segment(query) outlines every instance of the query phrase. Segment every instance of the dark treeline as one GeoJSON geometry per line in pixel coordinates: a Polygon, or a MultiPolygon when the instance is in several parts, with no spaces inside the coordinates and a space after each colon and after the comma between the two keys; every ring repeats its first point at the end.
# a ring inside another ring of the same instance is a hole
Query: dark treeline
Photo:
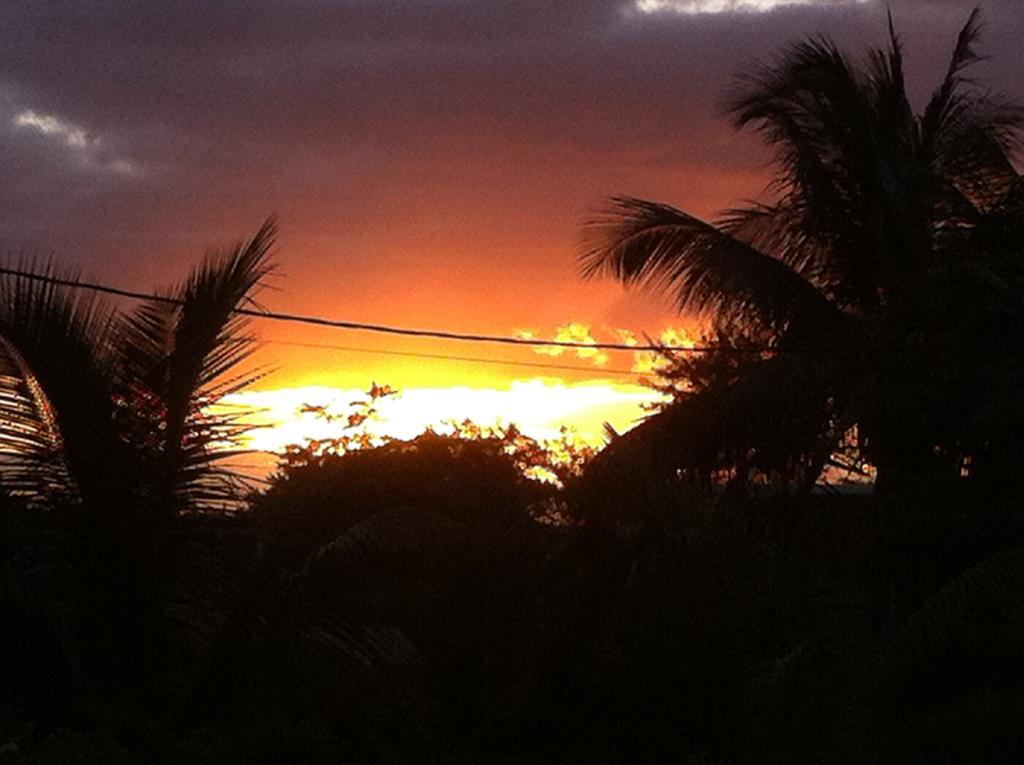
{"type": "MultiPolygon", "coordinates": [[[[357,430],[369,410],[355,412],[344,438],[291,451],[268,486],[255,492],[222,464],[245,429],[242,414],[212,414],[209,405],[257,377],[238,371],[256,343],[236,307],[250,305],[271,267],[273,220],[247,242],[209,257],[168,296],[124,313],[67,286],[7,274],[0,283],[0,762],[218,762],[1019,761],[1024,753],[1024,516],[1018,476],[1024,455],[1024,183],[1012,161],[1023,113],[1013,102],[984,91],[964,73],[977,58],[978,13],[960,33],[949,69],[920,115],[907,102],[898,36],[856,65],[825,40],[805,42],[738,81],[728,108],[737,125],[754,127],[778,152],[773,201],[705,222],[666,205],[623,197],[587,228],[583,270],[672,291],[682,311],[706,313],[716,353],[667,357],[659,382],[669,403],[598,453],[576,452],[562,463],[514,430],[492,433],[472,428],[376,445],[357,430]],[[828,470],[872,475],[859,491],[830,489],[820,478],[828,470]],[[538,468],[559,480],[535,481],[538,468]]],[[[44,278],[55,270],[25,262],[44,278]]]]}

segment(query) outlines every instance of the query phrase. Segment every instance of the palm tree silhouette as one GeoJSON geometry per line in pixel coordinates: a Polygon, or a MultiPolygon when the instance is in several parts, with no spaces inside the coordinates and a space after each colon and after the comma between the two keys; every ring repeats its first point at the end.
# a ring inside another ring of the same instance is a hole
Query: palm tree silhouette
{"type": "Polygon", "coordinates": [[[58,491],[96,513],[174,514],[185,509],[202,509],[229,503],[237,496],[232,475],[217,465],[231,450],[211,447],[230,445],[243,429],[235,417],[210,415],[207,406],[252,381],[255,375],[233,371],[253,352],[255,341],[234,309],[248,301],[270,270],[268,259],[277,226],[270,218],[252,239],[222,253],[211,253],[183,284],[123,315],[91,294],[52,281],[60,275],[51,267],[35,268],[29,263],[0,279],[0,444],[5,457],[0,466],[0,484],[10,491],[42,496],[58,491]]]}
{"type": "MultiPolygon", "coordinates": [[[[1024,185],[1011,160],[1024,112],[1010,100],[974,88],[964,71],[978,59],[979,11],[974,11],[961,31],[946,74],[921,114],[914,114],[906,94],[901,47],[890,18],[888,47],[871,51],[865,66],[855,66],[827,38],[808,40],[791,47],[780,60],[740,77],[727,106],[735,126],[756,128],[775,151],[779,171],[771,187],[776,201],[728,211],[714,225],[667,205],[626,197],[614,198],[608,212],[587,225],[581,264],[586,278],[608,273],[626,284],[671,290],[680,311],[711,313],[737,342],[754,336],[775,352],[753,355],[707,396],[686,396],[670,415],[645,428],[665,439],[673,417],[687,428],[684,462],[709,457],[717,466],[743,472],[749,460],[780,450],[798,461],[811,481],[842,433],[857,424],[865,454],[879,467],[879,487],[901,485],[908,476],[928,469],[957,470],[967,458],[977,467],[993,439],[978,423],[978,403],[961,401],[963,389],[987,384],[977,360],[987,352],[950,354],[947,348],[997,333],[1020,308],[1019,257],[1024,185]],[[786,443],[786,429],[798,414],[797,437],[786,443]],[[950,331],[950,312],[963,316],[960,331],[950,331]]],[[[996,374],[1015,379],[1016,361],[1004,363],[996,374]]]]}

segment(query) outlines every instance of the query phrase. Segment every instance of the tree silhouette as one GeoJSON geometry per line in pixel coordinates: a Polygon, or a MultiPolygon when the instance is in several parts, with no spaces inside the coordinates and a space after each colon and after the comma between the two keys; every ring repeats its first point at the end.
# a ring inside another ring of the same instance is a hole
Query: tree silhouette
{"type": "Polygon", "coordinates": [[[88,293],[53,281],[75,281],[75,274],[59,274],[51,265],[39,268],[30,263],[0,278],[0,386],[0,442],[6,458],[0,468],[0,483],[10,490],[25,492],[59,489],[90,512],[107,513],[134,511],[163,514],[220,506],[238,499],[231,475],[216,465],[243,429],[235,417],[210,414],[206,409],[218,399],[252,381],[255,375],[234,371],[253,351],[255,341],[234,309],[248,302],[269,270],[268,257],[276,227],[271,218],[251,240],[222,253],[211,253],[182,285],[124,315],[88,293]]]}
{"type": "Polygon", "coordinates": [[[714,404],[696,396],[681,400],[672,415],[693,429],[682,462],[696,459],[694,443],[705,443],[704,457],[735,473],[745,473],[751,459],[781,449],[806,472],[822,463],[841,435],[856,423],[866,455],[879,467],[879,487],[895,488],[924,473],[958,474],[966,462],[998,461],[992,446],[1004,429],[999,417],[1019,422],[1021,407],[1007,392],[995,408],[963,394],[991,387],[991,379],[1016,380],[1020,343],[1005,343],[1007,329],[1020,319],[1021,198],[1024,184],[1010,160],[1024,116],[1015,103],[975,87],[964,71],[978,59],[979,11],[974,11],[961,31],[947,73],[921,114],[915,116],[906,94],[901,46],[890,21],[888,48],[870,51],[865,67],[854,66],[827,38],[799,42],[777,61],[740,77],[727,106],[736,127],[754,127],[775,150],[779,171],[771,187],[776,201],[728,211],[713,225],[669,206],[632,198],[615,198],[608,213],[587,225],[582,264],[585,277],[608,274],[625,283],[672,291],[679,310],[714,314],[730,343],[757,336],[771,352],[748,355],[732,383],[714,386],[714,404]],[[702,420],[682,412],[700,405],[702,420]],[[789,428],[786,419],[799,413],[798,426],[789,428]]]}

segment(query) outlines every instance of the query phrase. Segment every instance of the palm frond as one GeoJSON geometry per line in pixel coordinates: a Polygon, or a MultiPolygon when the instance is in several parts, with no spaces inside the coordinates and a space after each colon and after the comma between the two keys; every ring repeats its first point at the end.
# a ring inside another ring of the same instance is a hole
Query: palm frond
{"type": "Polygon", "coordinates": [[[737,127],[754,126],[776,150],[781,172],[774,185],[782,197],[781,208],[789,212],[781,256],[793,265],[802,257],[810,263],[821,258],[815,253],[828,252],[826,260],[816,263],[814,278],[820,283],[826,283],[842,304],[865,304],[873,300],[871,251],[860,246],[865,233],[849,229],[862,219],[863,195],[856,182],[861,168],[875,163],[860,127],[866,125],[866,100],[857,74],[831,41],[819,38],[797,45],[781,60],[739,77],[727,107],[737,127]]]}
{"type": "Polygon", "coordinates": [[[844,191],[851,169],[846,162],[865,158],[865,117],[868,107],[862,79],[830,39],[819,38],[806,41],[795,46],[779,61],[764,65],[750,73],[739,76],[726,107],[737,127],[754,126],[776,150],[785,173],[782,182],[785,186],[799,190],[801,198],[816,205],[819,216],[831,211],[839,216],[849,203],[844,191]]]}
{"type": "Polygon", "coordinates": [[[956,95],[956,107],[945,116],[936,133],[925,135],[927,159],[938,175],[948,178],[953,186],[982,211],[992,209],[1013,185],[1016,174],[1011,158],[1020,146],[1019,140],[1024,124],[1024,106],[1010,98],[992,94],[962,93],[956,95]]]}
{"type": "Polygon", "coordinates": [[[0,336],[0,487],[11,494],[28,496],[38,501],[44,500],[54,492],[67,493],[72,492],[72,483],[63,459],[60,435],[51,406],[35,377],[17,349],[11,342],[0,336]]]}
{"type": "Polygon", "coordinates": [[[906,164],[916,140],[916,125],[905,94],[901,50],[892,30],[890,50],[871,52],[869,71],[864,75],[854,68],[829,40],[811,40],[795,46],[779,61],[740,78],[728,107],[738,127],[754,126],[776,150],[781,171],[775,184],[805,245],[829,255],[815,277],[830,284],[830,291],[841,304],[862,308],[878,302],[878,285],[892,280],[900,270],[919,228],[908,224],[906,211],[913,206],[906,193],[920,185],[915,166],[906,164]]]}
{"type": "Polygon", "coordinates": [[[1009,157],[1019,146],[1019,137],[1024,125],[1024,108],[1011,98],[964,88],[973,83],[963,75],[964,70],[984,58],[975,49],[981,30],[980,9],[975,8],[960,33],[944,80],[933,94],[923,113],[920,123],[922,155],[941,174],[948,176],[961,191],[982,208],[987,208],[1006,191],[1015,174],[1009,157]]]}
{"type": "Polygon", "coordinates": [[[831,297],[831,285],[829,267],[830,251],[826,244],[810,235],[803,225],[799,209],[783,202],[772,205],[753,203],[747,207],[725,210],[718,218],[715,225],[725,233],[783,262],[803,278],[831,297]]]}
{"type": "Polygon", "coordinates": [[[869,65],[867,84],[871,102],[879,123],[886,135],[880,136],[882,141],[888,140],[890,157],[894,158],[911,151],[916,141],[915,118],[907,96],[901,43],[895,30],[891,10],[888,15],[890,45],[888,50],[873,50],[869,52],[869,65]]]}
{"type": "Polygon", "coordinates": [[[616,197],[606,215],[586,224],[582,264],[585,278],[607,273],[627,284],[637,284],[673,292],[680,310],[700,313],[715,310],[725,314],[749,316],[771,326],[782,327],[792,323],[811,324],[835,317],[836,312],[824,295],[787,265],[704,221],[669,206],[628,197],[616,197]]]}
{"type": "Polygon", "coordinates": [[[957,42],[943,81],[933,94],[925,110],[922,120],[922,134],[925,144],[942,132],[942,126],[950,116],[958,110],[957,90],[963,82],[962,71],[982,59],[975,49],[975,45],[979,38],[981,28],[980,9],[975,7],[958,36],[957,42]]]}
{"type": "Polygon", "coordinates": [[[211,253],[180,287],[168,294],[172,301],[156,300],[145,303],[123,323],[121,348],[127,387],[149,406],[148,417],[157,419],[163,434],[159,470],[165,491],[176,497],[178,509],[190,503],[205,506],[219,499],[230,503],[239,495],[233,474],[213,468],[216,461],[233,453],[227,448],[244,430],[235,419],[211,415],[203,409],[225,394],[239,389],[259,378],[261,372],[233,373],[256,349],[255,337],[247,330],[247,320],[234,312],[252,297],[272,268],[269,260],[276,233],[276,221],[270,217],[251,240],[239,244],[225,252],[211,253]]]}
{"type": "Polygon", "coordinates": [[[618,438],[620,435],[614,426],[609,422],[605,421],[602,426],[602,433],[606,444],[609,444],[618,438]]]}
{"type": "Polygon", "coordinates": [[[5,422],[14,429],[34,429],[37,442],[31,447],[38,457],[50,453],[54,467],[37,474],[40,479],[54,486],[60,485],[69,490],[73,484],[94,510],[113,513],[126,495],[133,471],[132,464],[116,426],[116,408],[111,386],[113,358],[114,310],[101,299],[46,280],[56,276],[74,282],[77,275],[58,272],[53,265],[25,260],[15,269],[26,275],[6,274],[0,277],[0,334],[4,339],[7,373],[6,386],[12,407],[21,410],[5,422]],[[113,468],[123,456],[121,468],[113,468]]]}

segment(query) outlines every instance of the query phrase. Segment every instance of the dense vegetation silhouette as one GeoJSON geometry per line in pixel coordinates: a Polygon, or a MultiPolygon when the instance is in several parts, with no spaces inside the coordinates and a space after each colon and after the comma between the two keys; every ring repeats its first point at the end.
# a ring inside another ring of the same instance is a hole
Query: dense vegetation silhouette
{"type": "Polygon", "coordinates": [[[907,106],[896,35],[859,70],[825,40],[804,43],[742,81],[731,110],[739,123],[757,125],[779,150],[778,202],[728,214],[718,227],[658,204],[624,198],[589,231],[588,269],[675,290],[681,308],[710,311],[715,343],[759,352],[705,354],[673,360],[660,381],[674,401],[597,454],[551,455],[517,431],[460,427],[381,444],[361,429],[387,385],[345,417],[342,437],[291,449],[267,489],[249,492],[221,465],[244,426],[237,416],[212,416],[209,404],[255,379],[241,368],[255,342],[233,308],[250,304],[268,273],[275,229],[271,220],[249,241],[206,259],[181,286],[127,314],[67,287],[11,275],[0,281],[0,760],[15,762],[351,762],[1019,760],[1024,751],[1024,515],[1014,474],[1021,452],[1020,365],[1024,187],[1009,158],[1019,113],[1011,104],[977,91],[962,72],[976,58],[977,14],[962,31],[947,75],[921,117],[907,106]],[[815,487],[824,465],[843,447],[879,467],[875,493],[832,494],[815,487]]]}

